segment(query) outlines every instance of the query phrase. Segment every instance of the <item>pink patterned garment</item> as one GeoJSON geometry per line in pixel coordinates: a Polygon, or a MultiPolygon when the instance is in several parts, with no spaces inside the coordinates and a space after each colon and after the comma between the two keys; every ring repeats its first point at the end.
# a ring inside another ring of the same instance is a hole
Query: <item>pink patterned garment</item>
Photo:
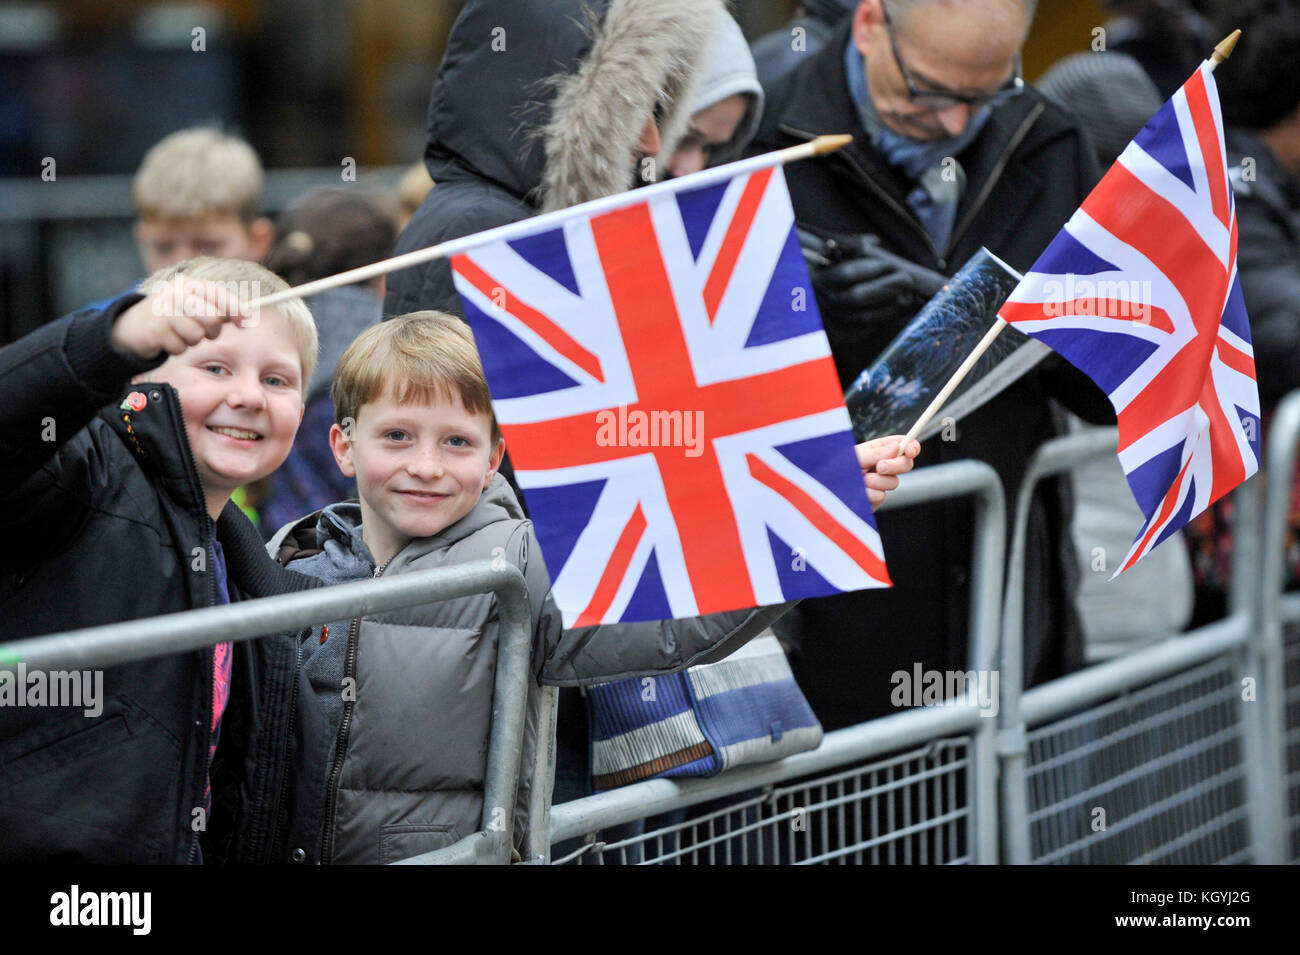
{"type": "MultiPolygon", "coordinates": [[[[205,784],[204,805],[206,810],[211,810],[211,789],[210,768],[218,745],[220,724],[230,697],[233,651],[233,644],[228,642],[215,645],[213,649],[213,668],[211,730],[211,740],[208,759],[209,775],[205,784]]],[[[215,605],[230,604],[226,563],[220,541],[213,540],[213,569],[215,588],[215,605]]]]}

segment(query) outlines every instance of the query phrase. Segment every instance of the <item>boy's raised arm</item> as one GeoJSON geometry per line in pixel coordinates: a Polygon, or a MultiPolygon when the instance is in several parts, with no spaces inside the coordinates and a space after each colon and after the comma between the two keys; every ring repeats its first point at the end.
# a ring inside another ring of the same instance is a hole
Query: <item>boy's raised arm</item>
{"type": "Polygon", "coordinates": [[[132,295],[119,300],[102,311],[82,311],[48,324],[0,350],[0,491],[7,496],[50,459],[89,422],[100,408],[114,398],[131,376],[156,365],[158,361],[144,361],[118,353],[111,347],[109,334],[114,320],[141,297],[132,295]]]}
{"type": "MultiPolygon", "coordinates": [[[[159,365],[168,354],[177,354],[206,337],[216,337],[224,322],[240,315],[237,304],[227,300],[225,288],[180,277],[147,297],[133,294],[121,298],[103,310],[85,310],[55,321],[0,350],[0,495],[37,501],[51,486],[63,486],[59,465],[45,467],[80,433],[102,407],[117,398],[131,378],[159,365]]],[[[73,453],[78,457],[89,453],[88,447],[73,453]]]]}

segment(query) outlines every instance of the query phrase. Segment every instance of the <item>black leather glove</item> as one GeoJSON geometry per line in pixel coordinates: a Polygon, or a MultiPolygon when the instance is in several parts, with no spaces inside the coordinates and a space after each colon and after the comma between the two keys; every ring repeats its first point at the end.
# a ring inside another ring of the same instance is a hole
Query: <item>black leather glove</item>
{"type": "Polygon", "coordinates": [[[812,270],[811,274],[823,312],[830,309],[863,324],[874,325],[913,316],[927,300],[943,287],[947,280],[942,274],[918,265],[881,248],[878,237],[872,235],[822,238],[799,229],[800,241],[812,270]]]}

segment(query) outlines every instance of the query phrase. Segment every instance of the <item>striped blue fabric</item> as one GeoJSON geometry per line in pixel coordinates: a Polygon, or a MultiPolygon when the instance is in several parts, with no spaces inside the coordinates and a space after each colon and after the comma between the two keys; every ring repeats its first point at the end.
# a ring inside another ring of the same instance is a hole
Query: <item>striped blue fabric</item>
{"type": "Polygon", "coordinates": [[[707,697],[698,701],[697,715],[706,735],[719,752],[732,744],[769,737],[772,744],[779,744],[784,734],[796,729],[820,726],[793,677],[774,683],[760,684],[707,697]]]}
{"type": "Polygon", "coordinates": [[[684,674],[676,673],[668,676],[651,678],[633,678],[588,687],[592,740],[606,740],[627,732],[631,729],[652,724],[693,709],[692,695],[684,674]],[[643,685],[643,679],[652,681],[643,685]]]}
{"type": "Polygon", "coordinates": [[[776,760],[820,745],[822,729],[793,677],[781,647],[774,637],[759,637],[725,661],[655,678],[635,678],[589,687],[588,698],[592,730],[592,772],[594,789],[604,789],[654,777],[711,776],[739,764],[776,760]]]}

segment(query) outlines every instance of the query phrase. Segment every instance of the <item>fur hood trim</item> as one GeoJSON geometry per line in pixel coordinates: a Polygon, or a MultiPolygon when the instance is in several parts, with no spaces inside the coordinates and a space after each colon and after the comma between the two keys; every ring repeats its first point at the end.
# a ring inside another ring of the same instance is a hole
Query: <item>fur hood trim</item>
{"type": "Polygon", "coordinates": [[[541,210],[548,211],[620,192],[630,187],[630,162],[647,120],[661,103],[659,121],[663,155],[669,154],[688,128],[690,111],[724,12],[722,0],[611,0],[603,18],[596,27],[592,49],[576,73],[551,79],[556,94],[550,120],[540,131],[547,161],[541,185],[541,210]]]}

